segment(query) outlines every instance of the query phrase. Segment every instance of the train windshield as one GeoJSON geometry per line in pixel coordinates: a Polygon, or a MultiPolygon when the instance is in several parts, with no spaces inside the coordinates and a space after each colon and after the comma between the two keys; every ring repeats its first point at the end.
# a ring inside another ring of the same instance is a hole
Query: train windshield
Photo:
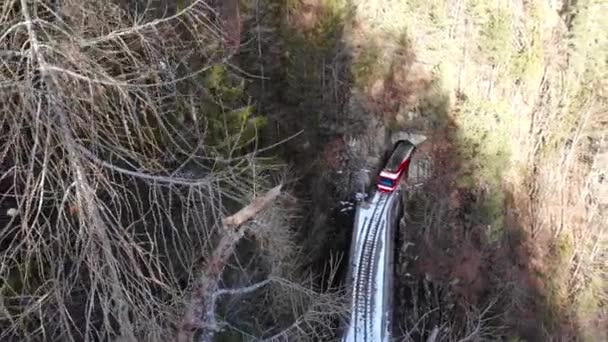
{"type": "Polygon", "coordinates": [[[412,147],[411,143],[404,142],[400,142],[397,146],[393,152],[386,165],[386,169],[393,172],[396,172],[403,161],[409,152],[412,147]]]}
{"type": "Polygon", "coordinates": [[[380,178],[379,183],[379,184],[384,186],[391,187],[394,185],[394,181],[386,178],[380,178]]]}

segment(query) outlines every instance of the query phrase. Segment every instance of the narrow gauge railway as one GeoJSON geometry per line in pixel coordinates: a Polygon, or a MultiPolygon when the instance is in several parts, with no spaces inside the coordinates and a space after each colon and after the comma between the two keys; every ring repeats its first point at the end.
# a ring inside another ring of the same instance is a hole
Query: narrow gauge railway
{"type": "Polygon", "coordinates": [[[394,252],[395,234],[402,211],[400,181],[408,172],[410,162],[415,146],[408,141],[399,141],[395,145],[386,165],[380,173],[376,185],[377,189],[370,201],[358,203],[354,224],[353,240],[351,246],[347,282],[352,289],[351,313],[342,338],[342,342],[378,342],[391,340],[394,252]]]}

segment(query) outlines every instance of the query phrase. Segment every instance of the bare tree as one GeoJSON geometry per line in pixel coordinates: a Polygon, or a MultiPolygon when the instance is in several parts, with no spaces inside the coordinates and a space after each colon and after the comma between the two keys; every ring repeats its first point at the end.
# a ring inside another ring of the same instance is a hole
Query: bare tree
{"type": "MultiPolygon", "coordinates": [[[[194,300],[209,297],[220,298],[253,292],[275,282],[290,283],[288,274],[265,272],[266,280],[240,288],[219,288],[223,266],[213,263],[229,258],[252,217],[248,207],[223,221],[227,214],[238,210],[272,186],[271,167],[258,161],[257,152],[249,147],[256,136],[254,120],[238,120],[249,100],[237,92],[240,87],[224,74],[228,57],[224,51],[221,31],[213,8],[201,0],[179,2],[185,5],[155,16],[149,8],[134,10],[113,1],[81,0],[10,0],[0,3],[0,190],[1,196],[0,259],[0,339],[43,341],[119,340],[126,341],[165,341],[175,339],[175,329],[181,325],[184,312],[194,300]],[[198,293],[202,277],[213,275],[213,291],[198,293]]],[[[267,221],[264,217],[283,216],[278,202],[277,209],[261,216],[255,225],[289,232],[288,219],[267,221]]],[[[213,311],[215,299],[204,303],[203,312],[213,311]]],[[[260,239],[270,235],[261,229],[249,238],[260,239]]],[[[311,287],[300,287],[295,292],[310,295],[311,287]]],[[[309,324],[305,317],[298,324],[309,324]]]]}

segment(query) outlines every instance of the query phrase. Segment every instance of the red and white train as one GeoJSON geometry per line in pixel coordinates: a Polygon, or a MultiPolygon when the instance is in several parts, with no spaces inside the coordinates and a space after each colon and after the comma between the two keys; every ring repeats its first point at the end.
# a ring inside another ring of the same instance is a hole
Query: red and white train
{"type": "Polygon", "coordinates": [[[382,192],[393,192],[396,188],[399,182],[404,175],[407,175],[411,159],[412,156],[415,150],[415,145],[407,140],[401,140],[396,143],[392,153],[384,168],[380,173],[377,183],[377,189],[382,192]]]}

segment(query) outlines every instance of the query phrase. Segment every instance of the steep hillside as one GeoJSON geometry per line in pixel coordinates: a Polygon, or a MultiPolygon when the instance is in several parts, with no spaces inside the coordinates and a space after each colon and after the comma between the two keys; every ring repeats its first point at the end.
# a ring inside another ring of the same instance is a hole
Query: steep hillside
{"type": "MultiPolygon", "coordinates": [[[[294,160],[305,184],[318,184],[299,194],[311,199],[315,214],[303,223],[317,247],[341,249],[335,241],[345,236],[331,221],[330,206],[360,188],[348,186],[348,179],[368,181],[359,171],[378,167],[377,153],[395,136],[427,137],[419,150],[416,172],[407,188],[408,215],[403,222],[397,321],[405,340],[419,340],[434,334],[440,341],[475,337],[490,340],[505,338],[531,340],[562,338],[602,340],[606,321],[606,278],[602,261],[606,254],[605,199],[604,162],[606,122],[606,48],[605,19],[599,14],[606,5],[594,1],[571,3],[476,1],[376,1],[302,0],[270,5],[272,16],[265,16],[267,8],[259,1],[255,17],[250,17],[250,47],[260,66],[254,69],[270,80],[254,82],[256,91],[262,90],[270,119],[276,114],[277,126],[293,132],[303,130],[302,153],[294,160]]],[[[246,59],[252,55],[243,49],[246,59]]]]}
{"type": "Polygon", "coordinates": [[[0,3],[0,338],[4,341],[191,341],[294,341],[334,339],[347,308],[341,278],[352,227],[353,199],[368,190],[394,139],[407,138],[419,144],[412,171],[404,189],[405,214],[399,230],[394,331],[399,341],[478,341],[608,340],[607,206],[608,130],[608,21],[606,1],[403,0],[177,0],[80,0],[7,0],[0,3]]]}

